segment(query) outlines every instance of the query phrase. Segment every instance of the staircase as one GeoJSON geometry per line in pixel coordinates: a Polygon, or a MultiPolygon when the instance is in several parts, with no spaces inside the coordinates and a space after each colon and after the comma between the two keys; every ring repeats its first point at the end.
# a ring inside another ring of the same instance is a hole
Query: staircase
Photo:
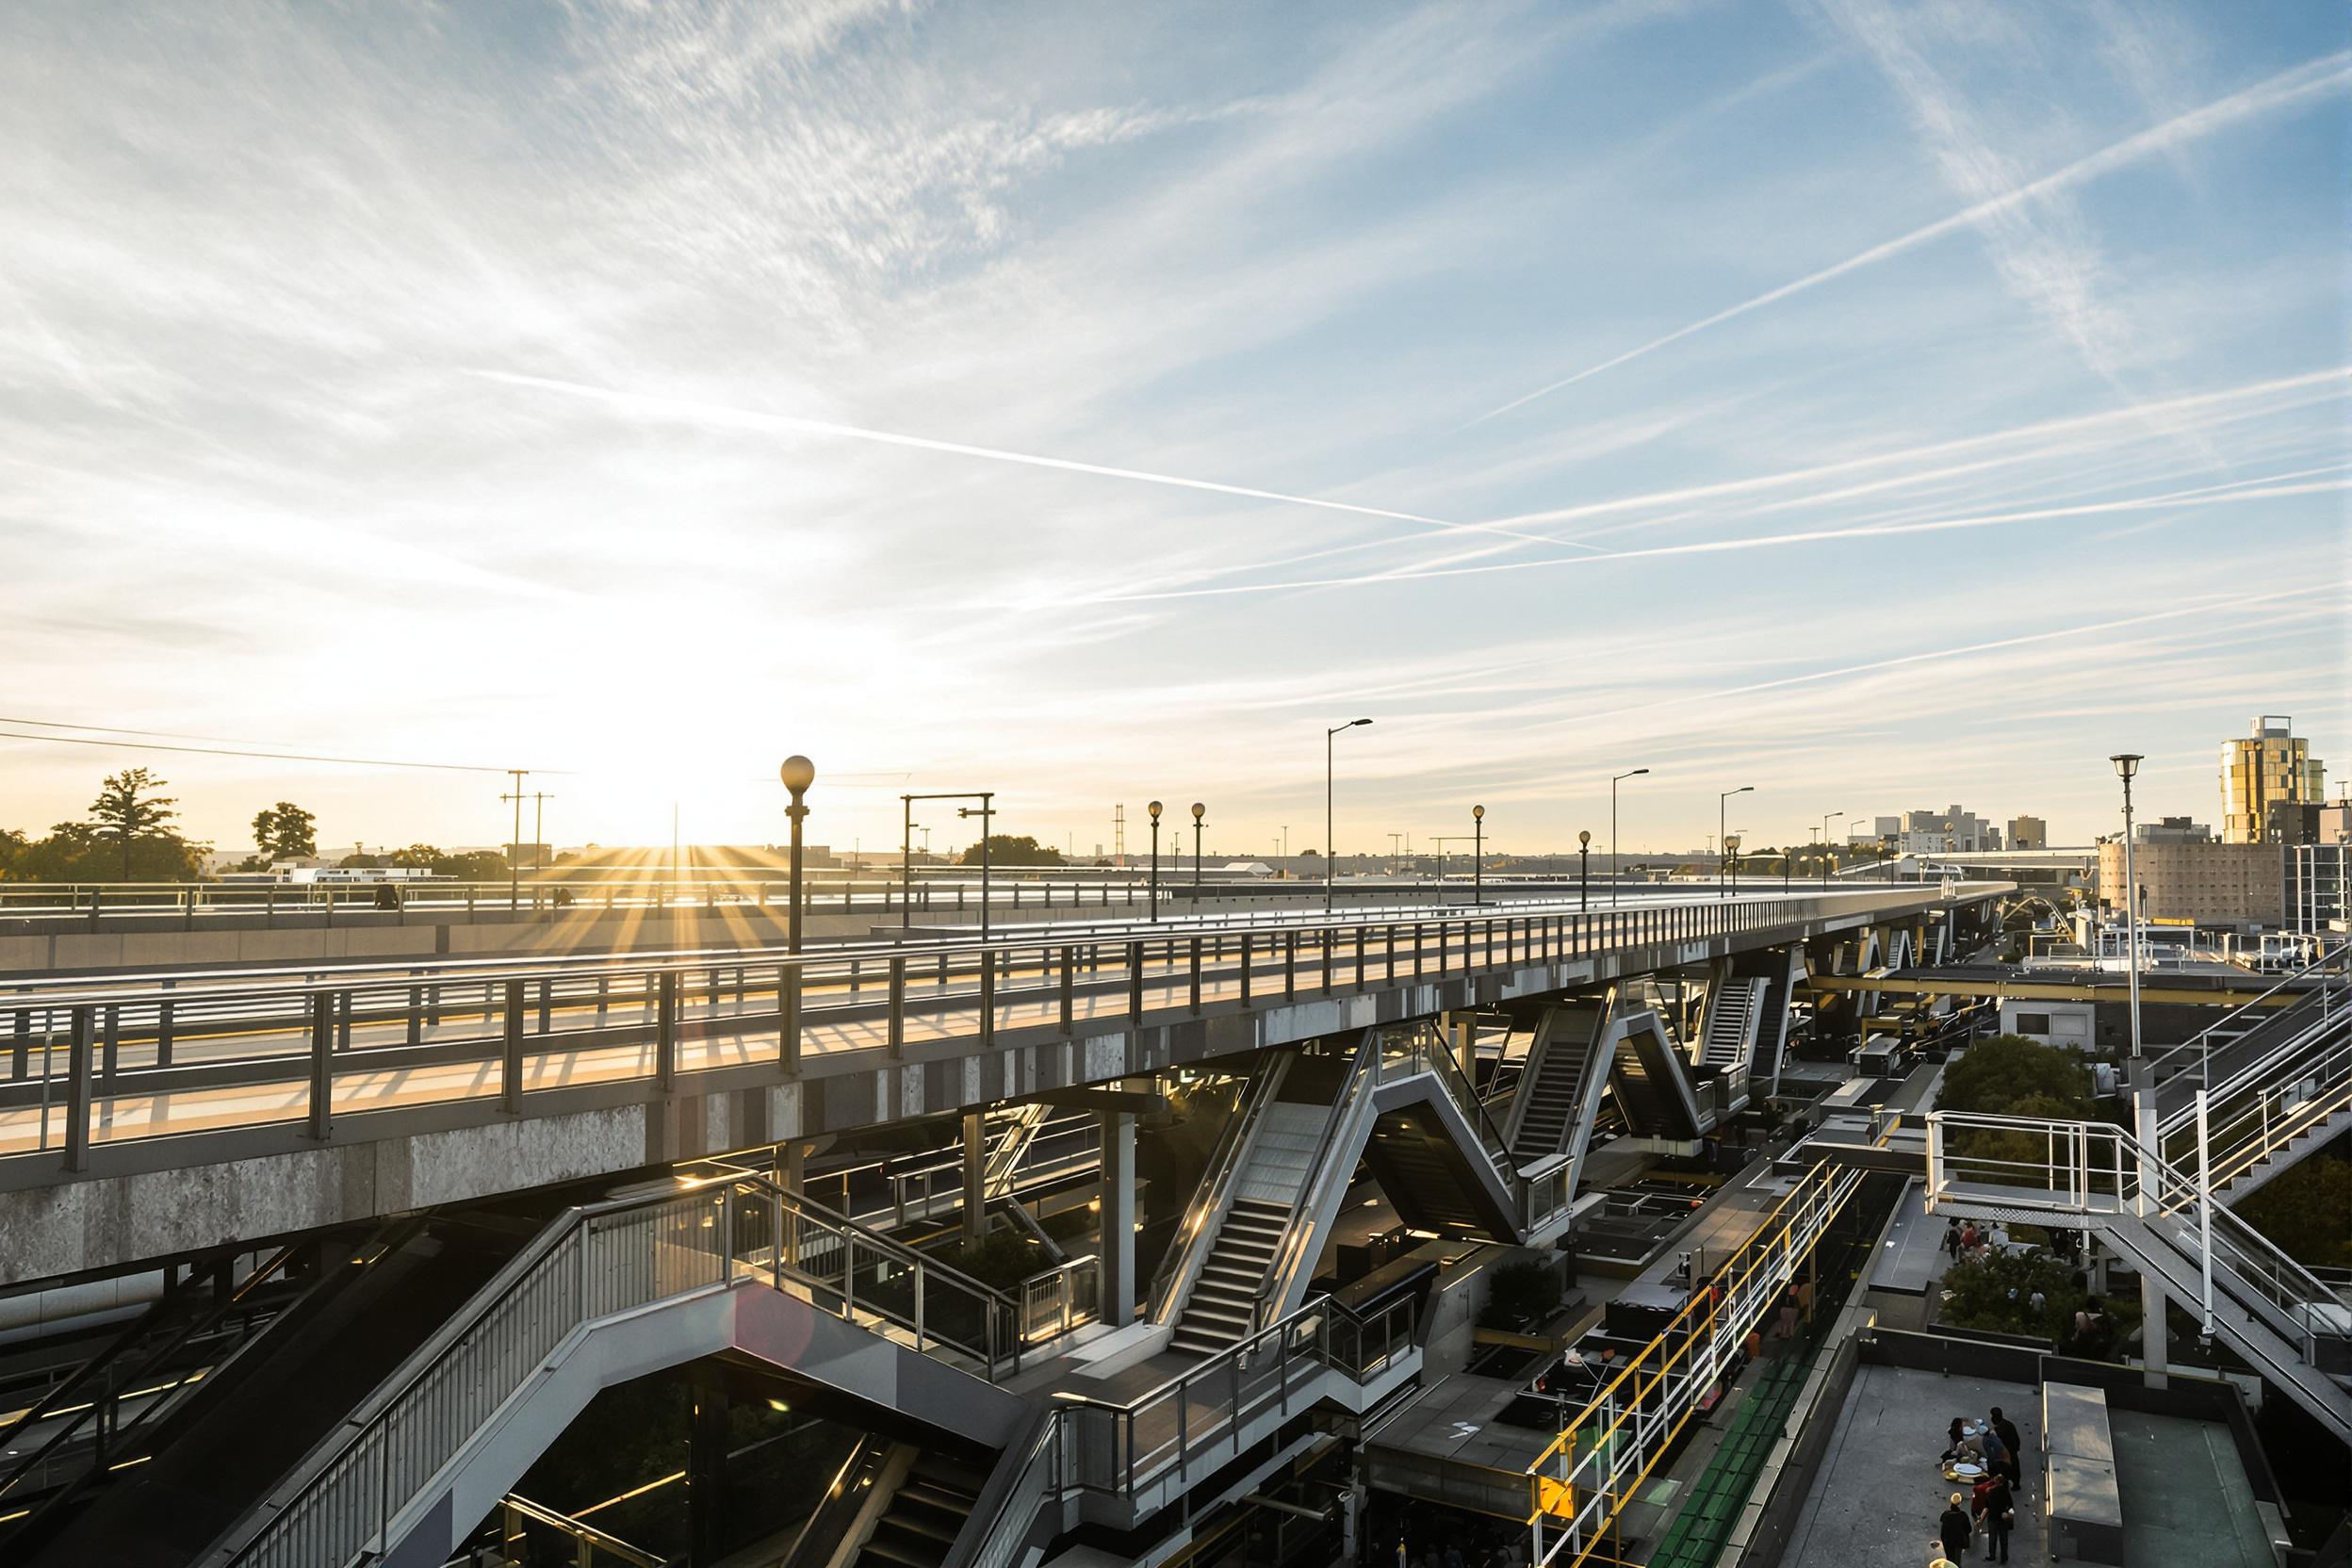
{"type": "Polygon", "coordinates": [[[2120,1128],[2101,1123],[1936,1113],[1929,1118],[1928,1212],[2047,1224],[2056,1222],[2096,1230],[2113,1249],[2162,1282],[2172,1300],[2195,1313],[2203,1310],[2207,1277],[2213,1287],[2210,1331],[2342,1440],[2352,1438],[2352,1298],[2322,1282],[2229,1209],[2120,1128]],[[2044,1152],[2032,1160],[2014,1157],[2031,1144],[2044,1152]]]}
{"type": "Polygon", "coordinates": [[[987,1478],[984,1473],[932,1448],[918,1453],[850,1562],[850,1568],[941,1568],[972,1511],[987,1478]]]}
{"type": "Polygon", "coordinates": [[[1401,1220],[1412,1228],[1449,1236],[1507,1241],[1512,1237],[1494,1235],[1491,1224],[1466,1198],[1461,1175],[1446,1156],[1452,1141],[1433,1124],[1425,1124],[1425,1112],[1405,1112],[1380,1117],[1372,1128],[1363,1155],[1381,1191],[1388,1196],[1401,1220]]]}
{"type": "MultiPolygon", "coordinates": [[[[2212,1183],[2225,1201],[2243,1197],[2352,1127],[2352,988],[2342,977],[2320,972],[2317,984],[2286,1005],[2264,1015],[2243,1007],[2214,1027],[2150,1065],[2157,1074],[2158,1148],[2167,1164],[2194,1172],[2210,1158],[2212,1183]],[[2200,1087],[2209,1091],[2201,1138],[2196,1099],[2200,1087]]],[[[2313,972],[2307,970],[2289,979],[2307,982],[2313,972]]]]}
{"type": "Polygon", "coordinates": [[[1603,1037],[1609,1009],[1604,1004],[1556,1007],[1546,1016],[1529,1051],[1536,1058],[1522,1076],[1510,1144],[1511,1160],[1524,1167],[1560,1152],[1580,1108],[1588,1077],[1593,1070],[1596,1043],[1603,1037]]]}
{"type": "Polygon", "coordinates": [[[1226,1215],[1175,1328],[1170,1348],[1201,1357],[1216,1354],[1254,1331],[1257,1297],[1295,1211],[1290,1205],[1238,1196],[1226,1215]]]}
{"type": "Polygon", "coordinates": [[[1733,977],[1717,983],[1708,998],[1698,1066],[1727,1072],[1745,1067],[1756,1037],[1765,998],[1766,982],[1757,978],[1733,977]]]}

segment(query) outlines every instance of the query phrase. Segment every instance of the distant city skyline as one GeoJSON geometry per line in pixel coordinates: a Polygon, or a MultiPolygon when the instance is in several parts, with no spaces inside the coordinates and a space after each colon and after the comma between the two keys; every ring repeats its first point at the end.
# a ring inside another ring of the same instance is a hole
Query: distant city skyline
{"type": "Polygon", "coordinates": [[[782,837],[781,757],[815,759],[814,838],[895,845],[901,790],[997,789],[1004,831],[1109,848],[1115,802],[1137,850],[1147,799],[1205,800],[1215,843],[1320,846],[1324,727],[1368,716],[1335,750],[1338,847],[1381,855],[1392,832],[1464,832],[1475,802],[1501,853],[1606,845],[1611,775],[1627,854],[1705,843],[1728,788],[1751,843],[1805,842],[1827,811],[1868,817],[1955,799],[1997,823],[2030,812],[2069,845],[2120,825],[2109,752],[2142,751],[2141,812],[2214,816],[2217,747],[2261,711],[2288,713],[2342,778],[2352,766],[2346,233],[2352,48],[2342,8],[2289,4],[1898,7],[1869,0],[1241,11],[1189,17],[1048,6],[1004,13],[845,3],[811,8],[452,8],[423,27],[317,9],[36,7],[0,63],[8,224],[0,233],[0,827],[79,818],[106,772],[145,764],[171,779],[188,833],[228,850],[280,798],[315,809],[323,841],[504,842],[503,768],[532,767],[555,841],[662,844],[782,837]],[[365,769],[76,743],[122,741],[436,763],[365,769]]]}

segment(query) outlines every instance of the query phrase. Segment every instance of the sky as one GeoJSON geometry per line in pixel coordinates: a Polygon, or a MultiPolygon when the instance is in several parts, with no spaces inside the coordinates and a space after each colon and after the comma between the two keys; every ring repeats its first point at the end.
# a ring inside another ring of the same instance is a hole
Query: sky
{"type": "MultiPolygon", "coordinates": [[[[1205,803],[1213,854],[1320,843],[1326,727],[1368,716],[1333,747],[1342,852],[1469,831],[1473,802],[1501,852],[1607,841],[1613,774],[1626,851],[1700,845],[1726,789],[1747,842],[1804,841],[1830,812],[2034,812],[2071,843],[2115,826],[2112,751],[2145,752],[2141,810],[2215,815],[2218,746],[2258,712],[2289,713],[2339,781],[2352,772],[2346,201],[2352,32],[2338,4],[1831,0],[1132,7],[892,4],[262,6],[23,7],[0,63],[0,826],[79,817],[106,771],[143,764],[169,777],[190,833],[234,848],[273,800],[312,808],[327,844],[503,841],[505,767],[529,767],[558,842],[739,842],[782,836],[781,757],[814,758],[811,841],[895,846],[901,791],[996,790],[1002,828],[1089,853],[1152,799],[1205,803]]],[[[934,848],[972,836],[935,807],[934,848]]]]}

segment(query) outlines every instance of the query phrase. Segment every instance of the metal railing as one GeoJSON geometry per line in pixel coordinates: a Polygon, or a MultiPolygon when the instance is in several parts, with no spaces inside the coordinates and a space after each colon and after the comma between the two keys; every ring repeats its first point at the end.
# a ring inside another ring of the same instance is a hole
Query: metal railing
{"type": "Polygon", "coordinates": [[[2192,1061],[2202,1061],[2239,1043],[2255,1031],[2270,1026],[2280,1012],[2272,1000],[2291,987],[2300,987],[2316,975],[2322,977],[2322,991],[2329,988],[2326,976],[2342,972],[2352,960],[2352,942],[2340,942],[2320,952],[2310,961],[2279,978],[2258,994],[2227,1012],[2186,1041],[2163,1052],[2147,1062],[2145,1070],[2159,1080],[2173,1070],[2185,1070],[2192,1061]]]}
{"type": "Polygon", "coordinates": [[[1401,918],[1393,910],[1334,917],[1296,912],[1154,933],[1129,923],[1102,935],[1047,928],[983,942],[878,943],[798,955],[760,948],[657,955],[322,966],[276,972],[23,980],[0,989],[0,1158],[57,1150],[68,1173],[89,1169],[91,1148],[179,1133],[288,1125],[323,1141],[343,1114],[473,1100],[519,1115],[526,1094],[586,1082],[638,1081],[667,1092],[680,1075],[738,1067],[798,1073],[809,1054],[873,1051],[897,1060],[910,1037],[994,1043],[1001,1028],[1072,1035],[1081,1024],[1139,1027],[1147,1013],[1353,992],[1708,939],[1777,939],[1794,923],[1884,912],[1916,895],[1867,893],[1778,899],[1712,900],[1585,913],[1531,906],[1401,918]],[[280,1095],[211,1094],[283,1085],[280,1095]]]}
{"type": "Polygon", "coordinates": [[[2294,1030],[2256,1060],[2245,1062],[2204,1093],[2204,1124],[2200,1130],[2197,1099],[2188,1096],[2158,1125],[2157,1139],[2161,1154],[2171,1164],[2209,1174],[2212,1186],[2221,1191],[2352,1105],[2352,994],[2333,988],[2311,994],[2287,1012],[2294,1030]]]}
{"type": "Polygon", "coordinates": [[[1118,1404],[1062,1394],[1055,1407],[1063,1462],[1056,1490],[1090,1491],[1134,1498],[1139,1488],[1172,1472],[1178,1489],[1236,1457],[1243,1446],[1240,1433],[1255,1417],[1301,1408],[1326,1372],[1360,1384],[1392,1366],[1413,1344],[1418,1310],[1412,1297],[1401,1297],[1362,1318],[1322,1297],[1133,1400],[1118,1404]]]}
{"type": "Polygon", "coordinates": [[[2310,1368],[2343,1363],[2345,1342],[2352,1337],[2352,1297],[2328,1284],[2125,1130],[2111,1124],[1946,1112],[1928,1117],[1928,1208],[1950,1202],[2065,1217],[2109,1233],[2125,1250],[2144,1250],[2139,1233],[2170,1249],[2286,1345],[2301,1367],[2275,1362],[2256,1344],[2249,1348],[2292,1385],[2302,1385],[2310,1368]]]}
{"type": "Polygon", "coordinates": [[[1147,1297],[1146,1321],[1172,1322],[1215,1240],[1217,1220],[1229,1207],[1228,1195],[1249,1152],[1266,1109],[1278,1096],[1281,1081],[1290,1069],[1291,1057],[1285,1053],[1267,1061],[1242,1086],[1239,1101],[1212,1151],[1204,1172],[1153,1277],[1147,1297]]]}
{"type": "Polygon", "coordinates": [[[535,1549],[540,1543],[554,1542],[570,1568],[667,1568],[668,1560],[645,1548],[636,1546],[581,1521],[512,1493],[501,1498],[498,1513],[498,1546],[505,1560],[516,1562],[545,1561],[535,1549]]]}
{"type": "Polygon", "coordinates": [[[1604,1546],[1619,1514],[1675,1440],[1744,1338],[1791,1284],[1799,1267],[1863,1179],[1858,1168],[1816,1165],[1756,1231],[1687,1303],[1667,1327],[1612,1378],[1526,1471],[1531,1550],[1535,1563],[1572,1568],[1604,1546]]]}
{"type": "MultiPolygon", "coordinates": [[[[549,1226],[362,1405],[302,1470],[252,1535],[235,1545],[231,1561],[254,1568],[307,1568],[348,1561],[384,1533],[499,1408],[567,1339],[598,1322],[661,1302],[707,1292],[764,1285],[800,1297],[818,1308],[991,1380],[1017,1369],[1025,1342],[1022,1308],[986,1285],[759,1177],[739,1177],[569,1211],[549,1226]]],[[[1054,1315],[1054,1333],[1075,1319],[1065,1311],[1054,1315]]],[[[1054,1271],[1075,1282],[1076,1263],[1054,1271]]]]}

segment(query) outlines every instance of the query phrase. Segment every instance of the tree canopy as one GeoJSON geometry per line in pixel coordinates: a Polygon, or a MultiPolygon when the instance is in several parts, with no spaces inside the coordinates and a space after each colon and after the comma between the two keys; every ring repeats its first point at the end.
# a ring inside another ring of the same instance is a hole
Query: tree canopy
{"type": "Polygon", "coordinates": [[[2014,1035],[2001,1035],[1976,1043],[1947,1067],[1936,1099],[1936,1110],[2049,1118],[2055,1119],[2087,1119],[2094,1115],[2092,1078],[2080,1054],[2014,1035]]]}
{"type": "Polygon", "coordinates": [[[2352,1267],[2352,1162],[2320,1153],[2307,1159],[2274,1178],[2234,1204],[2235,1212],[2286,1252],[2306,1265],[2326,1267],[2352,1267]]]}
{"type": "Polygon", "coordinates": [[[169,783],[141,766],[107,776],[89,810],[99,831],[119,844],[122,881],[133,880],[133,848],[139,840],[169,833],[168,825],[176,818],[175,798],[158,793],[169,783]]]}
{"type": "Polygon", "coordinates": [[[252,824],[255,841],[264,858],[270,860],[314,857],[317,853],[315,814],[291,802],[282,801],[255,814],[252,824]]]}
{"type": "MultiPolygon", "coordinates": [[[[987,837],[988,852],[990,864],[1000,866],[1057,866],[1065,863],[1061,851],[1049,845],[1041,845],[1034,837],[997,834],[987,837]]],[[[982,858],[980,846],[976,844],[964,850],[957,863],[966,866],[978,866],[982,858]]]]}

